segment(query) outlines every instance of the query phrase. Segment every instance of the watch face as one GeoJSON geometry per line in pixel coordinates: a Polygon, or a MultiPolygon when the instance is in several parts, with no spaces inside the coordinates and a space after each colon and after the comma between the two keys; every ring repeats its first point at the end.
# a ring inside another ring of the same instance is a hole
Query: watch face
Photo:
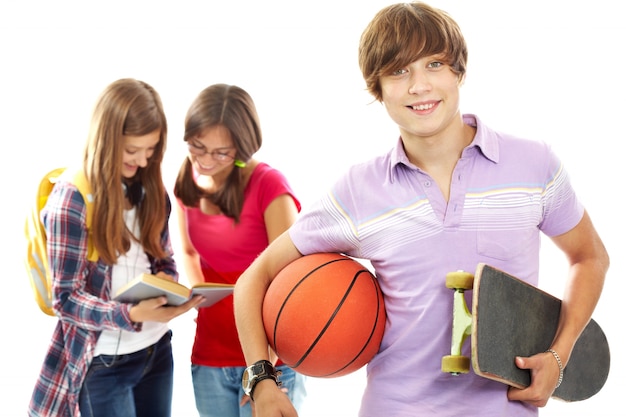
{"type": "Polygon", "coordinates": [[[252,386],[251,382],[253,377],[253,370],[249,367],[244,370],[242,378],[242,387],[244,391],[245,394],[249,394],[251,390],[252,386]]]}
{"type": "Polygon", "coordinates": [[[267,378],[271,378],[278,383],[276,370],[270,362],[264,360],[256,363],[246,368],[243,373],[242,378],[242,387],[245,394],[250,395],[254,389],[256,383],[267,378]]]}

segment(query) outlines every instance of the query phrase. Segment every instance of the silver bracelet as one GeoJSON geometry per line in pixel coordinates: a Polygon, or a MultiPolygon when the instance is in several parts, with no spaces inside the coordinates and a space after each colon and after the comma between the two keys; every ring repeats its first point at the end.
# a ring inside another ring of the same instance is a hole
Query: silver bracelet
{"type": "Polygon", "coordinates": [[[559,369],[559,377],[555,389],[559,387],[561,385],[563,378],[563,366],[560,357],[556,351],[552,349],[549,349],[545,352],[549,352],[553,355],[557,362],[559,369]]]}

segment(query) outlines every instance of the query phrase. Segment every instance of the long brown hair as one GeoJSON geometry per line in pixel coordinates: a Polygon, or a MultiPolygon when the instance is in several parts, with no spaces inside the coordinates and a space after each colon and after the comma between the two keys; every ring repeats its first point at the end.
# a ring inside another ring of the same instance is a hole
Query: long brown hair
{"type": "MultiPolygon", "coordinates": [[[[215,84],[204,89],[191,104],[185,119],[184,142],[197,136],[205,129],[218,125],[223,126],[229,130],[236,150],[236,160],[247,162],[252,158],[253,154],[259,150],[262,144],[262,136],[259,119],[254,102],[249,94],[239,86],[223,84],[215,84]]],[[[197,207],[201,198],[207,198],[221,209],[224,214],[238,221],[243,206],[244,194],[244,184],[242,171],[238,169],[233,169],[222,188],[215,193],[207,193],[197,186],[194,180],[192,166],[189,158],[185,158],[178,174],[174,189],[174,194],[185,205],[191,207],[197,207]]]]}
{"type": "Polygon", "coordinates": [[[167,124],[160,97],[156,91],[147,83],[133,79],[120,79],[109,85],[101,94],[93,111],[89,133],[84,155],[84,169],[91,185],[94,196],[93,241],[101,259],[109,265],[115,264],[119,256],[129,250],[132,236],[125,224],[123,216],[125,197],[122,185],[122,164],[124,152],[125,135],[142,136],[158,130],[160,134],[160,139],[147,163],[146,167],[140,168],[133,180],[140,182],[144,190],[144,197],[138,207],[138,217],[140,229],[140,242],[145,252],[158,260],[167,256],[161,245],[161,233],[166,224],[167,214],[166,191],[162,180],[161,165],[166,146],[167,124]]]}

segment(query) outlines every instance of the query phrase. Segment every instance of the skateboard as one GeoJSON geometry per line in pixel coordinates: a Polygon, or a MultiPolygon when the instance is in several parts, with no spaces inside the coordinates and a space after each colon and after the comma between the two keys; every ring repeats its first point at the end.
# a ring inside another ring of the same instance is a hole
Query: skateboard
{"type": "MultiPolygon", "coordinates": [[[[461,271],[448,273],[446,277],[446,286],[454,291],[451,354],[442,358],[442,371],[457,375],[470,372],[470,358],[462,355],[461,349],[467,337],[471,338],[471,365],[475,374],[519,388],[526,388],[530,383],[530,370],[518,369],[514,362],[515,356],[531,356],[550,348],[559,320],[561,300],[517,278],[491,266],[482,263],[477,266],[475,275],[461,271]],[[464,295],[465,290],[472,290],[472,312],[468,308],[464,295]]],[[[591,319],[576,343],[564,372],[562,383],[554,392],[552,397],[568,402],[585,400],[599,392],[606,382],[610,366],[610,352],[607,338],[597,322],[591,319]]]]}

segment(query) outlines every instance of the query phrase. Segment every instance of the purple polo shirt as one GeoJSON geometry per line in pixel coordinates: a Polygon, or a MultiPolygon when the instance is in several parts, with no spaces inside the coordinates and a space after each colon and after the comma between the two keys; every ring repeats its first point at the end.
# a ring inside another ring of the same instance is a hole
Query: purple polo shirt
{"type": "MultiPolygon", "coordinates": [[[[538,409],[506,399],[507,386],[470,374],[454,376],[441,372],[441,357],[450,353],[452,292],[444,286],[447,272],[462,270],[474,272],[479,262],[488,263],[537,286],[539,265],[540,233],[555,236],[569,231],[581,220],[584,209],[575,194],[561,162],[546,144],[514,137],[489,129],[475,115],[464,115],[464,122],[477,128],[474,140],[464,151],[453,172],[449,201],[447,203],[432,177],[408,161],[400,140],[389,153],[352,167],[337,181],[328,194],[300,217],[290,230],[290,236],[301,253],[339,252],[370,261],[383,290],[388,318],[380,352],[367,366],[368,379],[360,413],[360,417],[435,415],[448,416],[471,415],[480,410],[480,416],[536,416],[538,409]]],[[[463,354],[470,356],[469,343],[465,343],[463,354]]],[[[471,304],[471,290],[467,298],[471,304]]]]}

